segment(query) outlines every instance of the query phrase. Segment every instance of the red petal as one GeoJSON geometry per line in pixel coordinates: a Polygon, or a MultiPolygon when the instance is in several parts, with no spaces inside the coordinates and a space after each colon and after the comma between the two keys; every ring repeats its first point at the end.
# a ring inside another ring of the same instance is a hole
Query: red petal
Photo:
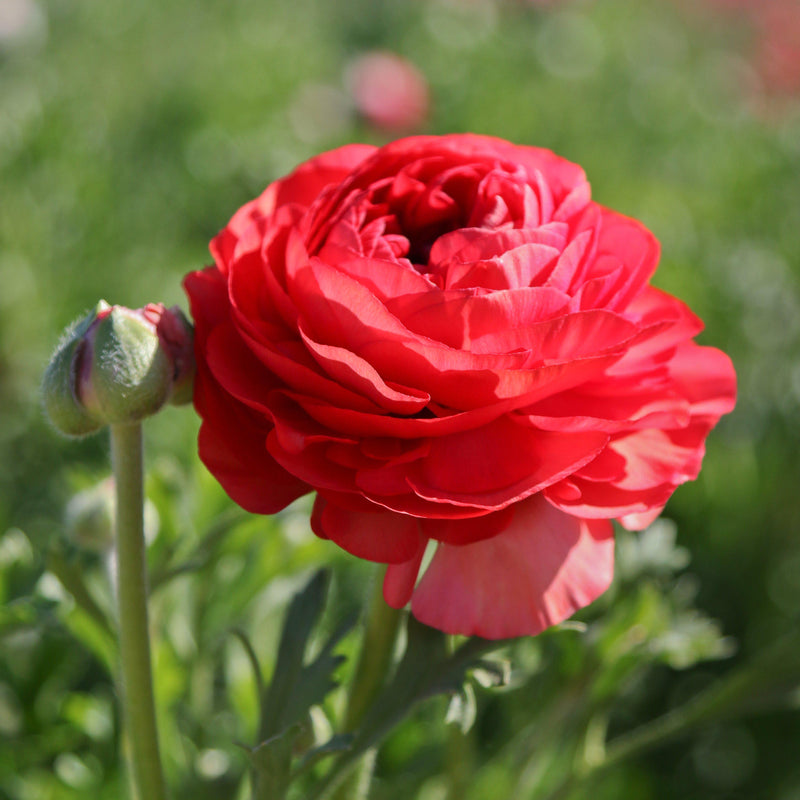
{"type": "Polygon", "coordinates": [[[215,382],[201,366],[196,376],[195,401],[204,420],[199,433],[199,457],[235,502],[250,512],[269,514],[279,511],[295,499],[312,490],[310,486],[284,470],[267,451],[266,439],[271,427],[270,420],[251,414],[246,407],[221,391],[215,382]]]}
{"type": "MultiPolygon", "coordinates": [[[[653,234],[638,221],[601,207],[601,217],[597,247],[597,254],[594,264],[599,265],[603,260],[604,255],[610,256],[624,264],[624,268],[615,284],[613,293],[606,307],[613,310],[624,310],[633,299],[643,288],[656,269],[660,252],[660,246],[653,234]]],[[[587,279],[594,277],[594,267],[589,270],[587,279]]]]}
{"type": "Polygon", "coordinates": [[[258,200],[262,213],[271,213],[276,207],[291,203],[297,203],[307,207],[313,203],[327,186],[340,183],[356,168],[376,151],[376,147],[360,144],[350,144],[323,153],[301,164],[290,174],[268,187],[258,200]]]}
{"type": "Polygon", "coordinates": [[[344,508],[317,495],[311,526],[317,535],[331,540],[351,554],[367,560],[385,563],[402,563],[414,558],[425,544],[420,534],[418,522],[415,518],[380,510],[368,512],[344,508]]]}
{"type": "Polygon", "coordinates": [[[226,279],[216,267],[209,267],[203,270],[192,272],[186,275],[183,281],[183,286],[190,302],[191,315],[195,323],[195,349],[202,347],[209,331],[229,318],[230,310],[227,295],[227,288],[226,279]]]}
{"type": "Polygon", "coordinates": [[[574,434],[552,433],[518,425],[504,417],[483,428],[432,440],[429,455],[419,463],[419,473],[409,475],[408,482],[420,497],[437,502],[482,508],[497,509],[516,501],[551,484],[572,473],[595,457],[607,443],[608,436],[600,431],[574,434]]]}
{"type": "Polygon", "coordinates": [[[394,388],[385,382],[374,368],[367,362],[347,349],[322,344],[313,340],[304,330],[304,326],[301,322],[300,333],[308,350],[330,377],[339,384],[348,388],[366,397],[378,406],[388,412],[403,415],[412,415],[422,410],[430,401],[430,394],[406,387],[402,390],[394,388]]]}

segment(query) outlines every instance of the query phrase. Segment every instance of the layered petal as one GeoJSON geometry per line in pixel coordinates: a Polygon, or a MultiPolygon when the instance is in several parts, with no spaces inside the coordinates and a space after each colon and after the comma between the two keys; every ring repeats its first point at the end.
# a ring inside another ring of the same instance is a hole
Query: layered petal
{"type": "MultiPolygon", "coordinates": [[[[608,586],[612,578],[614,546],[611,524],[605,521],[585,521],[558,511],[536,496],[514,506],[513,520],[502,532],[492,538],[463,546],[439,544],[428,568],[413,592],[411,609],[420,621],[449,633],[496,639],[535,634],[562,621],[597,598],[608,586]]],[[[388,602],[403,600],[403,595],[390,584],[400,581],[395,573],[385,594],[388,602]]]]}

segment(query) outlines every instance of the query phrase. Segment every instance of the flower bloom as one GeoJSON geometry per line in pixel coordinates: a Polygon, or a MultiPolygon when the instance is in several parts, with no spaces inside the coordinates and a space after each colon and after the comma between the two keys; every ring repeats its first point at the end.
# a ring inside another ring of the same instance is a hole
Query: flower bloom
{"type": "Polygon", "coordinates": [[[210,246],[216,264],[184,279],[196,327],[195,405],[203,420],[199,438],[200,457],[235,501],[252,512],[274,513],[299,496],[316,490],[312,529],[358,557],[388,564],[384,585],[385,600],[398,608],[409,602],[418,620],[448,632],[496,638],[537,633],[589,603],[607,588],[613,572],[613,520],[641,529],[658,514],[676,487],[698,474],[708,431],[734,404],[735,374],[723,352],[691,342],[703,324],[682,302],[647,284],[658,260],[658,242],[641,224],[592,202],[584,170],[548,151],[469,134],[404,138],[381,148],[353,144],[313,158],[239,210],[210,246]],[[428,543],[436,546],[423,577],[418,578],[428,543]]]}
{"type": "Polygon", "coordinates": [[[788,98],[800,94],[800,2],[796,0],[705,0],[705,4],[715,11],[725,13],[751,29],[746,55],[757,79],[758,89],[762,95],[788,98]]]}
{"type": "Polygon", "coordinates": [[[774,0],[774,2],[754,13],[759,29],[754,60],[756,70],[767,92],[779,95],[797,95],[800,91],[800,4],[795,0],[774,0]]]}

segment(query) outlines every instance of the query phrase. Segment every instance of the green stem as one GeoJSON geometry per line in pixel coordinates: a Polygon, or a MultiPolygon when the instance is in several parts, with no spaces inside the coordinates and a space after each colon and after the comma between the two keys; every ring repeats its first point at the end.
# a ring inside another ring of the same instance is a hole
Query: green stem
{"type": "Polygon", "coordinates": [[[723,719],[730,715],[735,714],[740,703],[755,693],[763,681],[763,676],[753,669],[743,669],[730,675],[682,706],[628,733],[611,740],[599,765],[606,768],[638,756],[685,734],[700,725],[723,719]]]}
{"type": "Polygon", "coordinates": [[[119,618],[119,640],[121,667],[121,696],[124,724],[128,735],[133,776],[139,800],[166,800],[166,790],[159,753],[152,678],[147,610],[147,594],[145,548],[143,525],[143,459],[141,426],[137,424],[117,424],[110,427],[112,462],[115,480],[116,500],[117,587],[119,618]]]}
{"type": "Polygon", "coordinates": [[[467,795],[471,782],[476,760],[472,735],[472,729],[464,733],[457,724],[450,724],[447,731],[446,748],[446,800],[463,800],[467,795]]]}
{"type": "Polygon", "coordinates": [[[72,596],[76,604],[94,624],[100,634],[112,644],[115,639],[115,633],[106,615],[91,595],[85,584],[79,565],[68,562],[62,553],[54,549],[49,552],[47,558],[47,569],[57,577],[59,581],[72,596]]]}
{"type": "MultiPolygon", "coordinates": [[[[370,598],[365,630],[358,661],[352,683],[342,731],[346,733],[355,731],[363,720],[384,683],[391,663],[402,613],[387,604],[382,597],[382,572],[376,575],[370,598]]],[[[367,752],[352,774],[339,786],[334,796],[335,800],[362,800],[367,797],[375,759],[375,749],[367,752]]]]}
{"type": "Polygon", "coordinates": [[[595,743],[580,765],[565,780],[558,788],[547,795],[547,800],[564,800],[576,788],[595,778],[604,771],[648,752],[692,732],[701,726],[722,722],[734,717],[756,712],[795,687],[800,679],[800,634],[793,632],[763,650],[757,659],[719,679],[716,683],[681,706],[627,733],[614,738],[603,748],[595,743]]]}

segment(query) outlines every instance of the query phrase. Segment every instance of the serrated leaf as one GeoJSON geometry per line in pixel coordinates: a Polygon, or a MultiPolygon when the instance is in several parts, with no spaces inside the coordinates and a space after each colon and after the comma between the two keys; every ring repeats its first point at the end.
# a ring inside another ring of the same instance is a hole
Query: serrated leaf
{"type": "Polygon", "coordinates": [[[491,641],[474,637],[467,640],[452,654],[448,653],[446,634],[422,624],[409,616],[407,620],[407,638],[406,649],[392,677],[373,703],[360,728],[356,731],[352,747],[339,758],[324,779],[306,799],[311,800],[322,797],[340,782],[360,756],[379,742],[414,709],[419,702],[439,694],[462,694],[469,670],[479,663],[485,654],[508,644],[508,640],[491,641]]]}
{"type": "Polygon", "coordinates": [[[312,578],[303,590],[295,597],[289,607],[282,632],[275,669],[271,683],[262,700],[261,719],[259,729],[260,738],[265,739],[275,735],[290,725],[303,719],[311,706],[322,702],[324,698],[336,685],[331,675],[343,661],[343,657],[332,655],[334,647],[355,622],[355,618],[349,619],[332,635],[314,661],[304,667],[305,652],[312,632],[323,612],[329,581],[329,573],[320,570],[312,578]]]}
{"type": "Polygon", "coordinates": [[[504,659],[495,661],[486,659],[481,659],[472,669],[470,674],[478,683],[485,688],[499,687],[508,685],[510,681],[511,666],[509,661],[504,659]]]}
{"type": "Polygon", "coordinates": [[[302,724],[296,723],[279,734],[269,738],[254,748],[248,751],[252,769],[252,800],[281,800],[286,796],[291,780],[291,760],[294,743],[302,730],[302,724]]]}
{"type": "Polygon", "coordinates": [[[449,704],[445,719],[445,724],[454,724],[458,726],[462,733],[466,734],[470,730],[474,723],[477,715],[477,705],[474,690],[471,683],[467,682],[462,685],[461,690],[453,695],[449,704]]]}
{"type": "MultiPolygon", "coordinates": [[[[283,626],[274,673],[269,687],[265,689],[252,645],[242,631],[233,631],[245,648],[259,686],[260,709],[259,739],[263,742],[250,752],[253,775],[253,800],[283,799],[293,777],[292,766],[293,748],[299,735],[305,729],[310,707],[321,703],[336,684],[332,675],[344,659],[333,654],[334,648],[355,622],[355,616],[341,624],[311,662],[304,664],[308,642],[324,610],[330,574],[319,570],[290,603],[283,626]]],[[[306,756],[309,765],[318,759],[344,749],[343,738],[335,738],[306,756]]]]}
{"type": "Polygon", "coordinates": [[[677,526],[671,520],[659,518],[637,536],[621,532],[618,540],[616,573],[626,580],[633,580],[644,574],[668,576],[685,568],[691,559],[687,549],[677,545],[677,526]]]}
{"type": "Polygon", "coordinates": [[[651,648],[661,659],[674,669],[686,669],[701,661],[723,659],[731,656],[736,651],[735,642],[731,637],[723,635],[720,624],[716,621],[699,612],[693,610],[679,615],[672,622],[670,629],[652,641],[651,648]]]}
{"type": "Polygon", "coordinates": [[[348,750],[352,745],[354,738],[354,734],[336,734],[323,744],[311,749],[305,754],[295,770],[295,775],[305,772],[321,760],[326,757],[339,754],[348,750]]]}

